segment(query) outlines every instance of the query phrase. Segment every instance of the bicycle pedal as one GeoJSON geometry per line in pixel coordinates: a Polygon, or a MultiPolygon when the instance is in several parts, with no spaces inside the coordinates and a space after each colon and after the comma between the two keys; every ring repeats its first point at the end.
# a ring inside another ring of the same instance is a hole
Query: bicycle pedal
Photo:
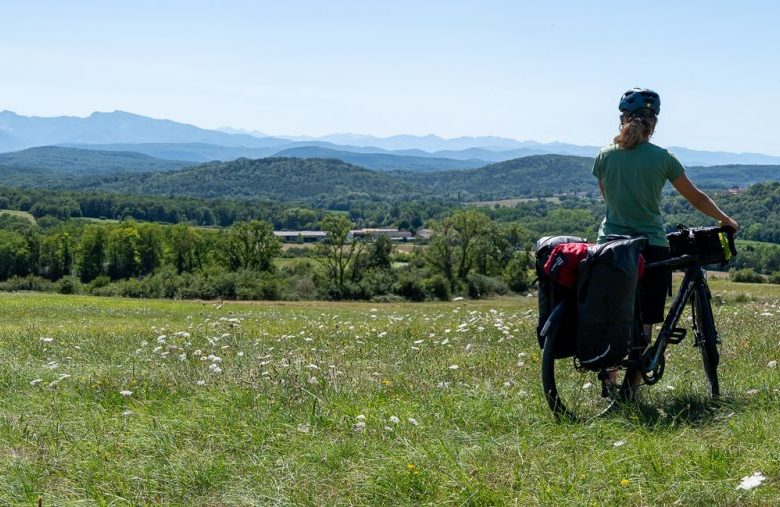
{"type": "Polygon", "coordinates": [[[674,328],[670,334],[667,338],[667,342],[673,344],[679,344],[687,335],[687,328],[674,328]]]}

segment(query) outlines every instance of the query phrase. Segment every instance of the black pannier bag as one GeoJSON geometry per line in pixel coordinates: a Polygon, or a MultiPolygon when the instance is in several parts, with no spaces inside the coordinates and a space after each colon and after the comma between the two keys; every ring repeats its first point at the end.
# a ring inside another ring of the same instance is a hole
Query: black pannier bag
{"type": "Polygon", "coordinates": [[[576,294],[574,289],[569,289],[554,283],[544,271],[544,266],[555,246],[565,243],[585,243],[586,239],[574,236],[553,236],[540,238],[537,242],[535,266],[538,282],[538,304],[539,316],[537,326],[537,337],[540,348],[544,347],[544,337],[542,333],[544,326],[557,304],[568,298],[572,301],[565,308],[565,314],[561,320],[558,332],[558,339],[556,349],[556,357],[560,358],[573,356],[576,352],[576,294]]]}
{"type": "Polygon", "coordinates": [[[726,265],[737,252],[732,243],[720,227],[688,228],[679,224],[676,231],[666,235],[669,242],[671,256],[693,255],[698,257],[701,265],[715,264],[726,265]]]}
{"type": "Polygon", "coordinates": [[[618,365],[629,352],[630,341],[635,328],[636,295],[638,279],[639,256],[648,240],[644,237],[613,240],[590,248],[588,257],[580,263],[580,275],[577,288],[577,333],[576,344],[578,361],[583,367],[596,370],[618,365]]]}

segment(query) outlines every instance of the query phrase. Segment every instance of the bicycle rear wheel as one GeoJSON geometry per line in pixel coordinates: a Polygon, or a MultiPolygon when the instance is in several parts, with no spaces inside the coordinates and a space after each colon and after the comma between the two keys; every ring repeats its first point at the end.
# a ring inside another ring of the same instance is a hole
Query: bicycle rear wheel
{"type": "Polygon", "coordinates": [[[560,348],[559,344],[572,338],[563,335],[561,322],[568,317],[565,306],[567,302],[563,302],[552,312],[543,332],[545,339],[542,356],[542,385],[547,403],[557,418],[578,421],[593,419],[607,413],[626,392],[628,384],[624,378],[625,369],[616,370],[618,376],[614,383],[603,381],[610,376],[609,370],[593,371],[577,367],[573,357],[558,358],[556,353],[560,348]]]}
{"type": "Polygon", "coordinates": [[[695,346],[699,348],[703,363],[706,379],[709,385],[709,392],[712,398],[716,398],[720,396],[719,382],[717,370],[719,363],[719,342],[712,311],[710,294],[708,288],[704,285],[696,285],[692,297],[693,322],[694,326],[695,346]]]}

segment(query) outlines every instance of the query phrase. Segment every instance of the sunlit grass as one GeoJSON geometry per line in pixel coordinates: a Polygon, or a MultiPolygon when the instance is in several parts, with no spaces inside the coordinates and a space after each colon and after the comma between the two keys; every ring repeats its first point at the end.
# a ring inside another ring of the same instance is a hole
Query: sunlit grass
{"type": "Polygon", "coordinates": [[[670,350],[665,379],[643,393],[641,405],[588,424],[556,424],[542,398],[539,378],[540,354],[535,337],[535,298],[419,304],[319,303],[212,303],[136,300],[29,294],[0,294],[0,389],[0,505],[29,504],[42,497],[45,505],[90,504],[261,505],[274,504],[559,504],[770,504],[780,495],[779,370],[768,365],[780,357],[780,287],[742,285],[719,280],[712,282],[716,318],[723,339],[721,373],[724,401],[717,405],[690,394],[689,387],[704,380],[699,356],[688,340],[670,350]],[[753,490],[737,490],[740,479],[760,471],[768,480],[753,490]]]}

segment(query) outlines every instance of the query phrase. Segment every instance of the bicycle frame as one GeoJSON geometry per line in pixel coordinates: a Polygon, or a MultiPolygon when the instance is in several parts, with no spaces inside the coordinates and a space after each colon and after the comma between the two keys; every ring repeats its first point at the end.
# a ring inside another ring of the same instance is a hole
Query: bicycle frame
{"type": "MultiPolygon", "coordinates": [[[[664,361],[664,354],[668,345],[680,343],[687,333],[686,329],[676,327],[696,287],[700,285],[706,286],[706,273],[695,257],[687,255],[662,261],[647,264],[646,269],[650,270],[661,267],[681,268],[685,267],[685,273],[679,289],[674,299],[657,338],[654,342],[648,344],[638,361],[639,370],[647,383],[655,383],[663,376],[664,361]]],[[[644,337],[643,343],[648,343],[648,338],[644,337]]]]}

